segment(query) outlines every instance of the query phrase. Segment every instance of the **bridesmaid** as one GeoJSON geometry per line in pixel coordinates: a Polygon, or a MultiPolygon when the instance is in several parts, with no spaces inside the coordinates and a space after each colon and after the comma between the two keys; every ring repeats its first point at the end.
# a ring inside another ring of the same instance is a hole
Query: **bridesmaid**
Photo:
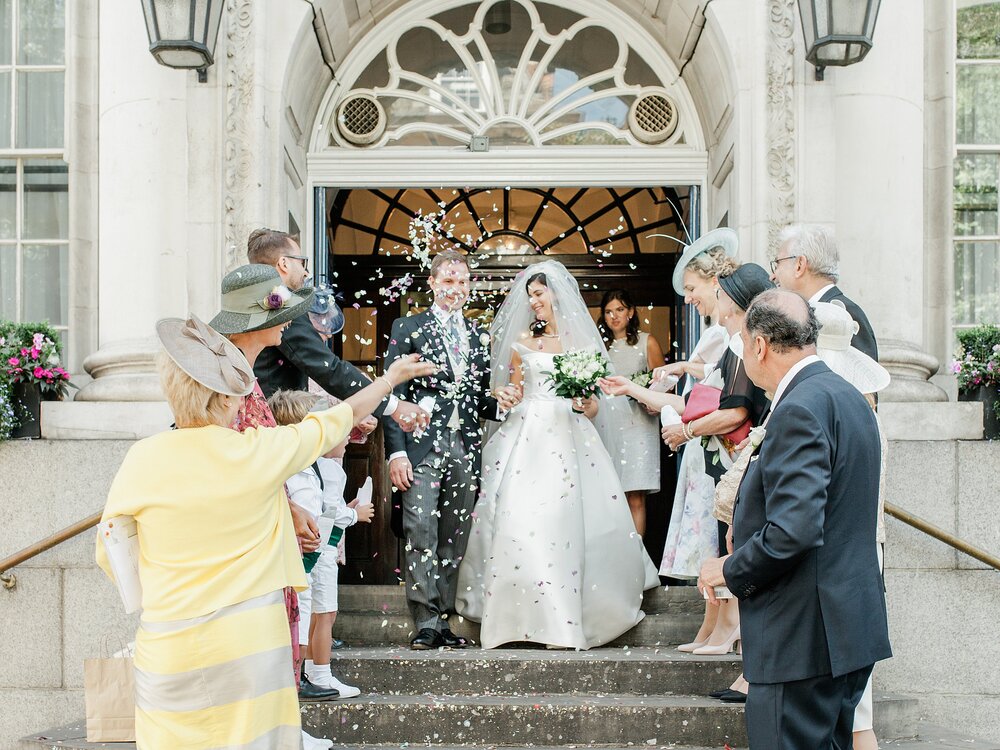
{"type": "MultiPolygon", "coordinates": [[[[637,402],[629,401],[630,417],[622,432],[623,454],[628,457],[628,461],[620,466],[619,472],[635,527],[641,537],[646,533],[646,494],[658,492],[660,488],[660,447],[659,422],[656,414],[651,414],[637,402]]],[[[639,319],[629,294],[623,290],[610,290],[602,297],[598,327],[607,346],[615,374],[631,378],[635,374],[649,371],[664,364],[664,357],[660,345],[652,335],[639,331],[639,319]]]]}

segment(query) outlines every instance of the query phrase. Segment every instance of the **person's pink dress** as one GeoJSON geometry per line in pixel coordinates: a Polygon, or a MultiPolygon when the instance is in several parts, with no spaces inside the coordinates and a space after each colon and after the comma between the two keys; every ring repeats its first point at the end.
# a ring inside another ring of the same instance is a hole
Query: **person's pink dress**
{"type": "MultiPolygon", "coordinates": [[[[244,398],[232,428],[239,432],[258,427],[276,427],[277,423],[257,382],[255,381],[253,391],[244,398]]],[[[297,595],[294,589],[287,586],[284,591],[286,609],[289,623],[293,658],[293,669],[297,686],[299,686],[300,647],[299,642],[299,612],[297,595]]]]}

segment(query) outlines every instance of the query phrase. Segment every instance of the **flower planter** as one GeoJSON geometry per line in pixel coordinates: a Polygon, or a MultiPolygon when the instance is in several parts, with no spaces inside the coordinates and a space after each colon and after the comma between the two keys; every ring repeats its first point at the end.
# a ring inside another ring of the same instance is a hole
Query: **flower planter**
{"type": "Polygon", "coordinates": [[[12,398],[20,425],[11,432],[11,439],[32,439],[41,437],[40,412],[40,405],[42,398],[40,386],[36,383],[21,383],[12,384],[12,398]]]}
{"type": "Polygon", "coordinates": [[[1000,400],[1000,389],[993,387],[981,386],[968,391],[961,391],[958,397],[959,401],[971,402],[980,401],[983,405],[983,415],[984,437],[991,440],[1000,438],[1000,414],[995,408],[996,403],[1000,400]]]}

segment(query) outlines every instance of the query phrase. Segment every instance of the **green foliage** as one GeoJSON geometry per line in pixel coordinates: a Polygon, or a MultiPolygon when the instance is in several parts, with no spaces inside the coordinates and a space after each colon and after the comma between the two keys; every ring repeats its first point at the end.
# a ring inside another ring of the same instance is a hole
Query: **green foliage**
{"type": "Polygon", "coordinates": [[[62,354],[62,345],[59,333],[49,323],[15,323],[8,321],[0,321],[0,441],[9,439],[12,430],[20,424],[22,408],[13,399],[13,387],[16,381],[37,382],[43,391],[61,397],[69,385],[68,374],[58,365],[62,354]],[[21,353],[24,349],[32,350],[38,333],[45,340],[41,349],[35,349],[39,357],[31,361],[32,368],[21,353]],[[46,376],[37,379],[32,372],[35,365],[43,366],[46,376]],[[11,365],[12,358],[18,361],[19,366],[11,365]]]}
{"type": "Polygon", "coordinates": [[[1000,57],[1000,3],[994,2],[958,9],[956,26],[957,36],[957,50],[959,59],[994,59],[1000,57]]]}
{"type": "Polygon", "coordinates": [[[964,392],[973,391],[981,387],[997,387],[1000,383],[1000,326],[992,325],[982,325],[974,328],[959,331],[957,335],[960,343],[960,350],[955,362],[952,363],[951,372],[957,376],[960,390],[964,392]]]}

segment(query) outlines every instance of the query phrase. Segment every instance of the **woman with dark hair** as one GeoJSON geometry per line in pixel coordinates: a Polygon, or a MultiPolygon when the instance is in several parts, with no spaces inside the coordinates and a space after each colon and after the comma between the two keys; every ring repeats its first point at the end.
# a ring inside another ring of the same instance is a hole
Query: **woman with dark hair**
{"type": "MultiPolygon", "coordinates": [[[[618,470],[637,532],[643,536],[646,528],[645,502],[647,493],[659,491],[660,439],[657,415],[649,412],[636,401],[629,401],[629,421],[623,426],[622,441],[623,459],[618,470]]],[[[630,296],[625,290],[610,290],[603,295],[597,325],[606,344],[615,374],[629,378],[664,364],[663,352],[656,339],[648,333],[639,331],[639,319],[630,296]]]]}

